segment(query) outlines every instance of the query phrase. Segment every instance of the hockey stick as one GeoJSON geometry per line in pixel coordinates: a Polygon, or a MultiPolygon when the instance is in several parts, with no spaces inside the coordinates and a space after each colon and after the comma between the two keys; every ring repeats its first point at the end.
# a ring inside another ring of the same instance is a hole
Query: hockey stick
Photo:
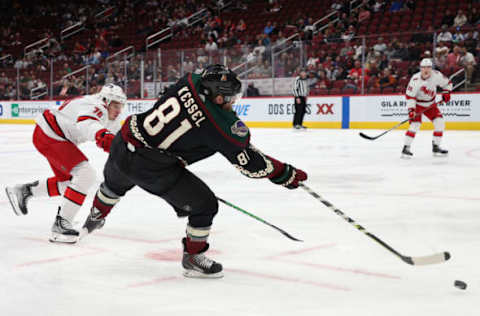
{"type": "MultiPolygon", "coordinates": [[[[412,119],[408,118],[407,118],[393,127],[387,130],[376,136],[369,136],[360,131],[359,135],[362,137],[369,140],[374,140],[380,137],[397,128],[412,119]]],[[[421,115],[433,107],[436,103],[434,103],[428,107],[423,111],[415,114],[415,118],[416,117],[419,115],[421,115]]]]}
{"type": "Polygon", "coordinates": [[[247,215],[271,227],[277,230],[288,238],[295,241],[302,242],[304,241],[294,237],[282,229],[274,225],[255,215],[250,213],[231,203],[221,198],[217,197],[218,200],[223,203],[247,215]]]}
{"type": "Polygon", "coordinates": [[[340,210],[304,184],[300,184],[301,187],[316,199],[318,200],[338,215],[351,224],[366,235],[374,240],[382,246],[398,257],[405,262],[411,265],[425,265],[441,263],[447,261],[451,257],[449,252],[443,252],[427,256],[415,257],[404,256],[383,241],[382,240],[366,230],[365,228],[358,224],[351,218],[347,216],[340,210]]]}

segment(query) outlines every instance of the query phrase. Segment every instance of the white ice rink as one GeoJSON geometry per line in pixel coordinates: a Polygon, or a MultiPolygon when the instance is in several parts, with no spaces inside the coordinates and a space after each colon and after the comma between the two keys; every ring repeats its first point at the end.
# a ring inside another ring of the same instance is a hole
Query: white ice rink
{"type": "MultiPolygon", "coordinates": [[[[215,280],[184,279],[181,274],[181,239],[184,234],[186,220],[177,218],[171,208],[162,200],[139,189],[131,190],[112,211],[103,230],[72,246],[51,244],[48,237],[60,199],[31,199],[29,215],[21,217],[15,216],[4,193],[4,186],[52,176],[46,160],[34,150],[31,140],[33,125],[0,125],[0,315],[70,316],[213,315],[245,316],[270,315],[407,316],[480,315],[480,132],[446,131],[444,146],[451,151],[449,158],[434,158],[431,154],[431,130],[418,133],[413,145],[414,159],[407,161],[399,159],[405,131],[394,131],[373,142],[362,139],[355,130],[309,130],[304,132],[276,129],[252,129],[252,143],[270,155],[308,171],[308,185],[366,228],[405,255],[420,256],[449,250],[453,258],[444,264],[417,267],[406,264],[350,225],[301,189],[291,191],[262,180],[252,180],[243,176],[220,154],[188,167],[205,181],[217,195],[263,218],[306,242],[300,243],[289,240],[276,231],[222,204],[214,222],[208,255],[223,264],[226,277],[215,280]],[[469,287],[464,292],[452,286],[455,279],[466,281],[469,287]]],[[[106,155],[92,143],[81,147],[97,170],[99,184],[106,155]]],[[[82,225],[96,188],[91,191],[77,219],[77,225],[82,225]]],[[[365,130],[367,134],[374,135],[382,131],[365,130]]]]}

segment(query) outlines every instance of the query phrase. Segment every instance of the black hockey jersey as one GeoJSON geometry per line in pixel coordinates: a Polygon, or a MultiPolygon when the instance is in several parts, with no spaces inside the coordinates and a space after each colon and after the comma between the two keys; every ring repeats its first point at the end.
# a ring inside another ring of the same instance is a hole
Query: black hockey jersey
{"type": "Polygon", "coordinates": [[[218,152],[224,156],[246,176],[256,178],[271,177],[283,164],[265,155],[250,144],[250,133],[248,127],[238,117],[234,111],[225,110],[200,94],[200,75],[194,74],[187,74],[165,92],[149,111],[139,114],[130,116],[123,127],[122,134],[125,140],[134,146],[150,148],[155,151],[163,151],[170,155],[176,156],[186,164],[190,164],[208,157],[218,152]]]}

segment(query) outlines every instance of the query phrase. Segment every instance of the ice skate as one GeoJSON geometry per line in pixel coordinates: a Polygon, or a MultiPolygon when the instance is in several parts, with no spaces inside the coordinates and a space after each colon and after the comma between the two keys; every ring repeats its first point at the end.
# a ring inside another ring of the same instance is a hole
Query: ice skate
{"type": "Polygon", "coordinates": [[[442,149],[440,146],[433,143],[432,144],[432,151],[434,156],[439,157],[443,157],[448,156],[448,150],[442,149]]]}
{"type": "Polygon", "coordinates": [[[207,243],[206,247],[199,253],[195,254],[189,254],[186,250],[186,237],[182,241],[184,246],[184,250],[182,262],[182,265],[184,269],[183,276],[191,278],[219,278],[223,277],[223,268],[221,264],[214,261],[205,256],[204,253],[208,250],[209,246],[207,243]]]}
{"type": "Polygon", "coordinates": [[[105,218],[100,218],[101,214],[102,213],[93,207],[92,207],[91,211],[84,224],[82,228],[82,235],[85,234],[89,234],[93,232],[95,230],[100,229],[104,226],[105,222],[105,218]]]}
{"type": "Polygon", "coordinates": [[[32,196],[31,187],[38,185],[38,181],[34,181],[36,182],[26,184],[16,185],[13,187],[6,187],[6,193],[12,207],[14,211],[17,216],[24,215],[28,213],[27,205],[28,201],[32,196]]]}
{"type": "Polygon", "coordinates": [[[401,157],[401,158],[406,159],[411,159],[413,157],[413,153],[410,150],[410,146],[405,145],[402,150],[401,157]]]}
{"type": "Polygon", "coordinates": [[[74,229],[71,223],[60,215],[60,208],[59,210],[54,223],[52,227],[52,234],[49,240],[52,242],[65,243],[75,243],[78,241],[79,233],[78,231],[74,229]]]}

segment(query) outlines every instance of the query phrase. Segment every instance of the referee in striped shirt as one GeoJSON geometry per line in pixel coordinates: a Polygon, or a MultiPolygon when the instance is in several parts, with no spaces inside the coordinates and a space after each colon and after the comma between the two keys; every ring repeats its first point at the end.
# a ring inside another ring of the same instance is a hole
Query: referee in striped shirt
{"type": "Polygon", "coordinates": [[[293,127],[296,129],[306,129],[306,127],[302,125],[304,117],[306,110],[306,100],[309,93],[309,88],[306,70],[302,69],[299,76],[296,77],[293,86],[293,93],[295,97],[295,112],[293,120],[293,127]]]}

